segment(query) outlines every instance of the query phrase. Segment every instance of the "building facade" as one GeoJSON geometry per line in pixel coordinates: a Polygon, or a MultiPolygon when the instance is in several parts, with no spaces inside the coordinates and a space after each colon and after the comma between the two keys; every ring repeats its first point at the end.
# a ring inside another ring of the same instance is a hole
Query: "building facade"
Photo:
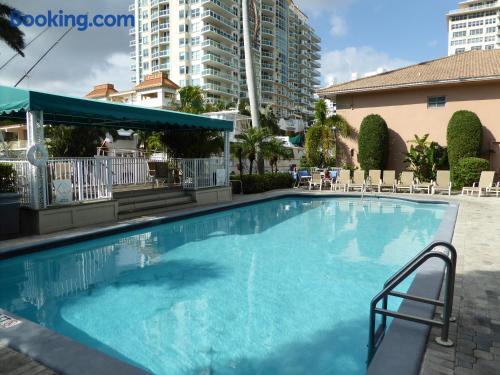
{"type": "Polygon", "coordinates": [[[500,48],[500,0],[468,0],[459,3],[459,8],[451,11],[447,14],[448,36],[448,55],[474,50],[487,50],[500,48]]]}
{"type": "Polygon", "coordinates": [[[325,88],[319,91],[319,96],[335,101],[338,114],[344,117],[355,130],[352,138],[341,138],[341,161],[359,166],[357,137],[362,120],[370,114],[377,114],[383,117],[390,130],[389,159],[386,168],[401,171],[408,167],[404,162],[404,155],[408,150],[415,135],[422,136],[429,133],[429,140],[437,142],[444,147],[447,143],[446,137],[448,124],[455,111],[468,110],[477,114],[483,126],[483,147],[481,156],[490,161],[491,168],[500,174],[500,125],[498,113],[500,106],[500,49],[490,51],[472,51],[418,64],[379,75],[325,88]]]}
{"type": "MultiPolygon", "coordinates": [[[[135,15],[135,27],[130,30],[132,82],[139,83],[149,74],[162,71],[182,87],[189,85],[202,87],[208,101],[214,103],[221,102],[233,104],[246,99],[246,82],[241,13],[241,0],[136,0],[129,8],[135,15]]],[[[258,96],[263,107],[270,106],[280,118],[304,118],[313,114],[313,91],[319,83],[320,40],[309,24],[308,19],[291,0],[255,0],[256,11],[251,11],[252,37],[254,41],[254,64],[258,96]]]]}

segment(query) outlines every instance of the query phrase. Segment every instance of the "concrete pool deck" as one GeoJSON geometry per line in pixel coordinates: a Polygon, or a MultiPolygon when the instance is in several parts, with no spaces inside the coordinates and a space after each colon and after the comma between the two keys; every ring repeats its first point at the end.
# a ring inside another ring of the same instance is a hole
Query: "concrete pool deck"
{"type": "MultiPolygon", "coordinates": [[[[495,253],[495,247],[500,241],[500,199],[486,197],[482,198],[455,196],[430,196],[422,194],[383,194],[383,196],[409,198],[420,200],[438,200],[449,201],[460,204],[460,208],[453,241],[459,253],[455,297],[454,314],[459,321],[453,325],[451,338],[458,344],[452,348],[446,349],[438,346],[432,342],[438,332],[433,330],[429,338],[429,342],[421,370],[421,375],[448,374],[500,374],[500,294],[498,286],[500,282],[500,254],[495,253]]],[[[107,226],[91,227],[66,231],[49,235],[28,237],[0,242],[0,257],[6,257],[9,249],[20,249],[27,246],[40,245],[40,249],[44,248],[43,244],[52,240],[64,241],[76,235],[87,237],[94,236],[99,232],[110,229],[123,230],[134,224],[150,225],[161,218],[195,214],[210,209],[228,207],[236,203],[249,203],[267,198],[277,197],[285,193],[294,194],[303,192],[297,189],[276,191],[250,196],[234,196],[234,202],[205,206],[201,206],[122,222],[107,226]]],[[[313,192],[314,195],[332,194],[328,192],[313,192]]],[[[5,367],[0,356],[0,369],[5,367]]],[[[368,193],[367,198],[373,195],[368,193]]]]}

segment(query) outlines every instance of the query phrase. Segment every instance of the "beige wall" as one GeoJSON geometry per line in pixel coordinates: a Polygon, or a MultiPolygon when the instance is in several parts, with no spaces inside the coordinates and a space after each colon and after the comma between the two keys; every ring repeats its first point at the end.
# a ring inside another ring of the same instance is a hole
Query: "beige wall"
{"type": "MultiPolygon", "coordinates": [[[[447,125],[454,112],[463,109],[475,112],[479,117],[483,125],[483,145],[484,157],[489,158],[494,170],[500,172],[500,148],[498,142],[500,142],[500,80],[492,83],[470,83],[451,86],[443,86],[413,89],[405,89],[389,92],[382,92],[366,94],[344,95],[337,96],[337,112],[346,118],[351,125],[358,131],[363,118],[371,113],[381,115],[387,123],[390,130],[390,154],[387,169],[395,169],[399,171],[405,168],[402,154],[408,149],[408,141],[413,139],[415,134],[421,136],[429,132],[431,140],[445,146],[447,125]],[[427,96],[446,96],[447,100],[445,107],[439,108],[427,108],[427,96]],[[490,154],[489,149],[495,152],[490,154]]],[[[342,160],[351,161],[358,165],[357,155],[358,151],[357,139],[346,140],[342,160]],[[350,158],[350,153],[353,149],[354,158],[350,158]]]]}

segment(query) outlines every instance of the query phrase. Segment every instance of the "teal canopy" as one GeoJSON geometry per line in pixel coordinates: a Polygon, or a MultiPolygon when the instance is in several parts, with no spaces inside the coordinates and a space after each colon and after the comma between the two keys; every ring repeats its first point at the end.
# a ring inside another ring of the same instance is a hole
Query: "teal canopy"
{"type": "Polygon", "coordinates": [[[224,120],[210,118],[206,116],[159,109],[153,109],[119,103],[110,102],[79,98],[45,93],[10,87],[0,86],[0,120],[4,119],[25,122],[26,111],[44,111],[44,123],[55,125],[94,126],[112,128],[124,128],[150,130],[177,129],[191,129],[229,131],[233,131],[233,122],[224,120]]]}

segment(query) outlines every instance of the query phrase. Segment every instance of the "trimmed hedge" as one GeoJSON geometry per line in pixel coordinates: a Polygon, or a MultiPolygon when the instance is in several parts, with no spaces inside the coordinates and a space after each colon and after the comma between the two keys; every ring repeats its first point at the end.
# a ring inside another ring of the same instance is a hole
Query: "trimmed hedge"
{"type": "Polygon", "coordinates": [[[482,125],[480,120],[476,114],[472,112],[463,110],[454,113],[449,122],[447,130],[447,139],[448,157],[451,170],[453,170],[460,160],[467,157],[479,157],[481,152],[482,140],[482,125]]]}
{"type": "MultiPolygon", "coordinates": [[[[294,181],[293,177],[287,173],[268,173],[261,175],[255,174],[242,176],[243,194],[251,194],[260,193],[276,189],[284,189],[293,187],[294,181]]],[[[233,193],[237,194],[240,193],[240,184],[233,184],[233,193]]],[[[236,180],[240,180],[239,176],[231,176],[231,179],[236,180]]]]}
{"type": "Polygon", "coordinates": [[[389,151],[389,133],[387,125],[384,119],[378,115],[373,114],[364,118],[361,124],[358,138],[359,158],[360,165],[362,170],[378,169],[382,170],[386,167],[389,151]]]}
{"type": "Polygon", "coordinates": [[[480,158],[472,157],[467,157],[469,158],[464,158],[459,161],[453,170],[453,187],[456,189],[460,189],[465,186],[472,186],[474,182],[478,182],[482,171],[486,171],[490,169],[490,165],[488,161],[484,159],[480,158]]]}
{"type": "Polygon", "coordinates": [[[12,165],[4,163],[0,163],[0,193],[12,192],[16,192],[16,172],[12,165]]]}

